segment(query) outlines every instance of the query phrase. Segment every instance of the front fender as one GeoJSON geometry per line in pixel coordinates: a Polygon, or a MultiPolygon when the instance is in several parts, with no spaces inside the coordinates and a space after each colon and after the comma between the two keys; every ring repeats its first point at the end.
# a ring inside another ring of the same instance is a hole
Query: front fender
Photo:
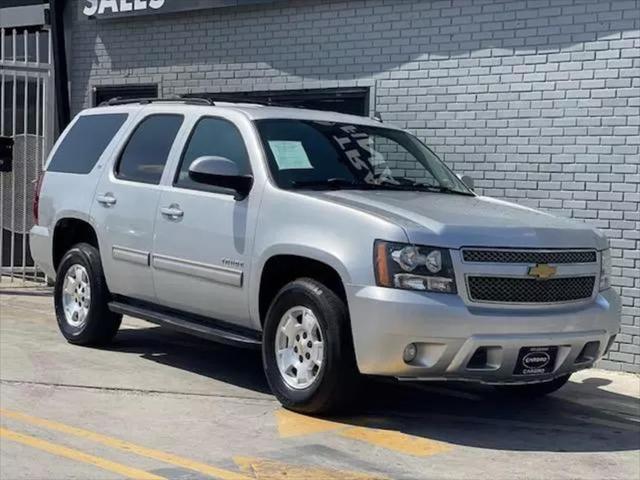
{"type": "Polygon", "coordinates": [[[260,329],[259,302],[260,283],[265,263],[275,255],[296,255],[324,263],[336,271],[344,284],[372,285],[375,281],[373,267],[373,246],[376,239],[385,239],[391,241],[407,241],[406,232],[398,225],[386,218],[349,206],[334,202],[328,197],[320,198],[310,193],[283,190],[266,185],[257,224],[253,255],[254,260],[250,268],[249,283],[250,314],[256,328],[260,329]]]}
{"type": "Polygon", "coordinates": [[[334,269],[340,277],[344,285],[351,283],[351,277],[348,269],[344,261],[337,255],[326,250],[307,245],[295,244],[291,242],[272,245],[263,251],[252,266],[252,271],[256,273],[251,276],[249,283],[250,299],[250,314],[256,329],[261,329],[259,306],[260,285],[262,276],[266,263],[272,258],[281,255],[290,255],[302,257],[317,261],[325,264],[334,269]]]}

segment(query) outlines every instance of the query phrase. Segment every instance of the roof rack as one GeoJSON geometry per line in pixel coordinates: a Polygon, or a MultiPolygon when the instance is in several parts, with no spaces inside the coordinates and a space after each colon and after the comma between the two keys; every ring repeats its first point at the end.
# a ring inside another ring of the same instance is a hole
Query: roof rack
{"type": "Polygon", "coordinates": [[[236,95],[232,93],[220,93],[218,94],[214,93],[202,97],[195,95],[192,98],[191,94],[186,94],[181,98],[188,99],[194,99],[203,98],[215,102],[229,103],[250,104],[264,106],[292,108],[304,108],[297,105],[285,102],[280,102],[274,101],[270,98],[253,98],[250,96],[236,95]]]}
{"type": "Polygon", "coordinates": [[[181,97],[171,98],[125,98],[117,97],[101,103],[100,106],[112,106],[132,104],[138,104],[145,105],[155,103],[182,103],[190,105],[197,105],[214,106],[215,102],[211,98],[197,97],[193,97],[185,98],[181,97]]]}
{"type": "Polygon", "coordinates": [[[172,98],[131,98],[115,97],[103,102],[98,106],[112,106],[132,104],[138,104],[145,105],[155,103],[182,103],[190,105],[216,106],[216,102],[229,103],[233,103],[252,104],[264,106],[276,106],[292,108],[301,108],[294,105],[273,102],[269,99],[265,101],[257,99],[228,95],[191,96],[188,94],[183,96],[172,98]]]}

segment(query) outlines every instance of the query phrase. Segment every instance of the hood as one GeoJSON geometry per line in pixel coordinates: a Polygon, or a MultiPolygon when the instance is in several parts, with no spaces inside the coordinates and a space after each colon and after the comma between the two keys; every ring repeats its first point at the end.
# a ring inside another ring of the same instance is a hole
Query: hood
{"type": "Polygon", "coordinates": [[[437,193],[392,191],[385,190],[364,192],[348,190],[323,192],[307,192],[310,196],[353,208],[384,218],[397,224],[405,230],[410,241],[416,244],[456,248],[468,246],[539,248],[607,248],[607,242],[604,236],[591,227],[583,223],[554,216],[534,209],[487,197],[477,197],[437,193]]]}

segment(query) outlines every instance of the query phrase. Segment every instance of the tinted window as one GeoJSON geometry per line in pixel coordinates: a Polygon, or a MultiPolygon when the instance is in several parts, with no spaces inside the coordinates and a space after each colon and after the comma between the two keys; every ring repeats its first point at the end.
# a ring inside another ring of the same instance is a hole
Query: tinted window
{"type": "Polygon", "coordinates": [[[274,180],[282,188],[326,188],[381,189],[418,191],[433,191],[454,190],[460,193],[473,195],[464,185],[443,163],[433,152],[415,137],[403,131],[378,126],[286,119],[256,121],[274,180]]]}
{"type": "Polygon", "coordinates": [[[91,171],[108,145],[127,119],[127,114],[106,114],[104,115],[89,115],[80,117],[75,123],[62,142],[53,157],[47,170],[58,172],[82,174],[86,174],[91,171]]]}
{"type": "Polygon", "coordinates": [[[193,131],[184,153],[176,180],[174,185],[186,188],[213,191],[222,191],[217,187],[213,187],[194,182],[189,178],[188,171],[191,164],[197,159],[203,156],[217,156],[226,158],[236,163],[241,174],[247,174],[251,172],[247,151],[241,134],[233,124],[226,120],[215,118],[203,118],[197,124],[193,131]]]}
{"type": "Polygon", "coordinates": [[[122,153],[116,169],[116,176],[121,179],[143,183],[155,184],[159,183],[171,148],[184,118],[179,115],[154,115],[146,118],[138,125],[122,153]]]}

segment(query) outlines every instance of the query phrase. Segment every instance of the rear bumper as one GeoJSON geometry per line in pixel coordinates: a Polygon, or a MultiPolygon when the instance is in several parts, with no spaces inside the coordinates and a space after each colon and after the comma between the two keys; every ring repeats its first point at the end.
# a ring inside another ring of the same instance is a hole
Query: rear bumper
{"type": "Polygon", "coordinates": [[[30,230],[29,239],[31,254],[38,267],[49,277],[53,279],[55,278],[55,270],[53,266],[52,251],[52,239],[48,228],[36,225],[30,230]]]}
{"type": "Polygon", "coordinates": [[[604,353],[612,336],[618,333],[620,322],[620,299],[612,289],[601,292],[593,302],[580,306],[558,306],[540,309],[470,307],[457,295],[431,294],[375,287],[348,285],[347,291],[356,357],[361,373],[419,380],[465,380],[500,384],[545,381],[558,376],[592,366],[604,353]],[[559,349],[551,372],[538,375],[514,375],[521,347],[555,346],[559,349]],[[417,344],[417,357],[407,364],[403,358],[404,348],[411,343],[417,344]],[[485,362],[478,365],[477,358],[471,361],[479,348],[487,353],[485,362]],[[586,344],[597,341],[597,347],[594,343],[584,352],[586,344]]]}

